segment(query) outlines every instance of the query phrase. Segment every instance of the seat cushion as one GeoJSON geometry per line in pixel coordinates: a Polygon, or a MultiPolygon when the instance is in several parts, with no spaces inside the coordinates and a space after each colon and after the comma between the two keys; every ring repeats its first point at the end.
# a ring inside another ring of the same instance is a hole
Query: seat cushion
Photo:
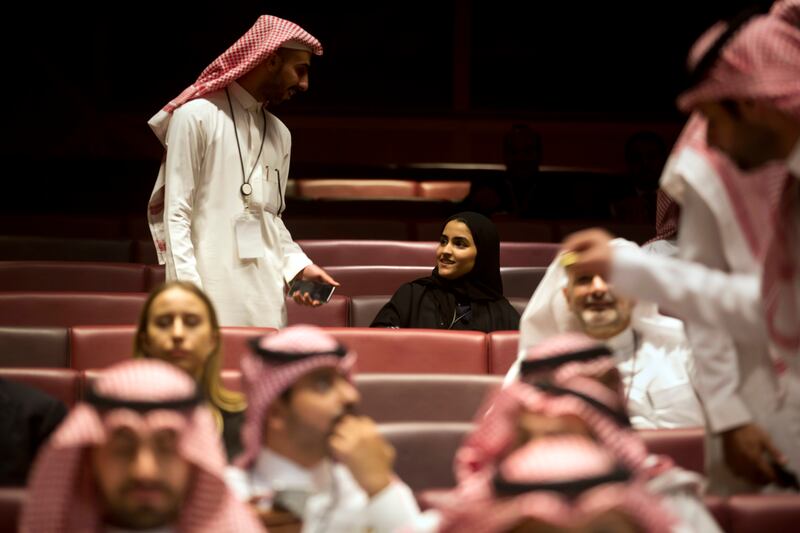
{"type": "Polygon", "coordinates": [[[69,327],[82,324],[115,324],[136,323],[147,293],[73,292],[0,292],[0,326],[61,327],[69,327]]]}

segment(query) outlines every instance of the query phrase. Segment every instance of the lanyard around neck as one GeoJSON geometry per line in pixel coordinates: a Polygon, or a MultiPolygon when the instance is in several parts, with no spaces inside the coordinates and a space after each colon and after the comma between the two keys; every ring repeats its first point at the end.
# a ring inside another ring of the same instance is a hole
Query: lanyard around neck
{"type": "Polygon", "coordinates": [[[228,88],[226,86],[225,90],[229,105],[237,146],[242,174],[243,182],[240,188],[240,192],[247,202],[252,192],[252,187],[250,181],[253,173],[258,164],[264,145],[266,134],[266,113],[262,106],[263,127],[262,127],[263,133],[259,150],[253,166],[249,174],[245,174],[244,162],[237,130],[232,103],[228,88]]]}

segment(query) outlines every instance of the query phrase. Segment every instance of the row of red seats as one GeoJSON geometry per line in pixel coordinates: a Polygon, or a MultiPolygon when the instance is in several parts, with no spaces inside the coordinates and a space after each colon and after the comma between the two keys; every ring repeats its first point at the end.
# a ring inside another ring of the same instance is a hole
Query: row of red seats
{"type": "MultiPolygon", "coordinates": [[[[519,333],[515,331],[485,333],[470,331],[451,331],[412,329],[378,329],[347,327],[325,327],[326,330],[359,354],[358,370],[364,372],[504,375],[515,359],[519,333]]],[[[0,327],[0,367],[56,368],[61,367],[82,370],[102,368],[131,356],[135,325],[95,325],[56,328],[0,327]]],[[[268,328],[223,327],[222,331],[223,369],[237,369],[242,355],[247,351],[246,341],[255,336],[275,331],[268,328]]]]}
{"type": "MultiPolygon", "coordinates": [[[[449,376],[430,374],[392,374],[358,373],[354,382],[363,398],[358,411],[379,423],[397,439],[402,439],[408,448],[428,442],[427,460],[435,459],[449,469],[457,445],[471,428],[470,423],[488,391],[499,386],[502,381],[500,377],[471,375],[449,376]]],[[[24,383],[40,389],[72,406],[82,399],[90,382],[96,378],[98,370],[51,369],[0,369],[0,377],[24,383]]],[[[667,454],[683,467],[698,472],[704,472],[704,428],[684,428],[672,430],[649,430],[641,432],[652,452],[667,454]]],[[[419,471],[413,488],[430,488],[450,485],[440,476],[432,476],[429,470],[409,464],[404,469],[409,472],[419,471]]],[[[230,389],[242,391],[240,370],[225,370],[222,375],[224,384],[230,389]]],[[[414,458],[415,453],[403,454],[414,458]]]]}
{"type": "Polygon", "coordinates": [[[291,180],[287,185],[287,196],[321,199],[357,198],[364,199],[390,198],[394,199],[407,198],[416,198],[436,200],[461,201],[470,193],[470,181],[422,181],[391,179],[352,179],[330,178],[321,179],[305,178],[291,180]]]}
{"type": "MultiPolygon", "coordinates": [[[[0,261],[0,291],[28,291],[45,292],[50,291],[147,292],[165,280],[164,266],[123,263],[72,262],[54,261],[0,261]]],[[[430,275],[433,261],[431,256],[431,265],[421,266],[360,265],[346,266],[326,266],[327,271],[342,285],[336,289],[336,294],[347,296],[380,295],[391,295],[404,283],[430,275]]],[[[529,298],[544,275],[546,266],[500,267],[506,297],[529,298]]]]}
{"type": "MultiPolygon", "coordinates": [[[[86,324],[135,324],[148,293],[140,292],[0,292],[0,327],[46,328],[53,327],[69,327],[86,324]]],[[[325,327],[368,327],[381,307],[389,300],[390,296],[344,296],[335,294],[328,303],[316,308],[299,305],[287,298],[288,324],[310,324],[325,327]]],[[[521,314],[529,300],[525,298],[509,298],[510,302],[521,314]]]]}

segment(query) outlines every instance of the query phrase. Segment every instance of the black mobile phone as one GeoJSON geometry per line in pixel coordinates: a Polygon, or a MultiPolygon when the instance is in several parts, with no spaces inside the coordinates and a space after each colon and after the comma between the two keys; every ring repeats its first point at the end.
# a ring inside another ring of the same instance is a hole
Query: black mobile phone
{"type": "Polygon", "coordinates": [[[308,293],[312,299],[325,303],[329,301],[335,289],[334,285],[308,280],[297,280],[292,283],[289,292],[290,296],[299,291],[302,293],[308,293]]]}
{"type": "Polygon", "coordinates": [[[796,474],[784,466],[774,461],[770,463],[776,474],[777,479],[776,484],[781,487],[794,489],[796,491],[800,492],[800,483],[796,474]]]}

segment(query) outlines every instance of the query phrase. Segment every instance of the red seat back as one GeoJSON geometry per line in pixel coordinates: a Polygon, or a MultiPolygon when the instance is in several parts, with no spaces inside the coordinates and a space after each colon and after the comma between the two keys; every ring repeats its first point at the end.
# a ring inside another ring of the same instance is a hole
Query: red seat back
{"type": "Polygon", "coordinates": [[[60,400],[70,408],[79,400],[81,382],[80,373],[74,370],[65,368],[51,369],[17,368],[13,369],[3,368],[0,371],[0,377],[13,381],[31,386],[60,400]]]}
{"type": "MultiPolygon", "coordinates": [[[[324,327],[345,327],[349,325],[349,321],[350,301],[349,297],[334,293],[329,302],[316,308],[304,305],[297,304],[288,297],[286,301],[289,325],[304,324],[309,324],[324,327]]],[[[339,288],[335,289],[338,293],[339,288]]]]}
{"type": "Polygon", "coordinates": [[[383,296],[355,296],[351,298],[351,314],[350,325],[354,327],[369,327],[380,309],[390,300],[390,296],[385,295],[383,296]]]}
{"type": "Polygon", "coordinates": [[[124,263],[71,262],[66,261],[0,261],[0,291],[99,291],[122,292],[141,292],[146,290],[145,281],[145,269],[143,265],[124,263]]]}
{"type": "Polygon", "coordinates": [[[329,328],[328,332],[336,337],[346,346],[358,353],[357,371],[361,373],[374,372],[458,374],[485,374],[487,370],[486,345],[486,336],[483,332],[463,331],[450,331],[415,329],[329,328]]]}
{"type": "Polygon", "coordinates": [[[649,451],[654,454],[662,454],[671,457],[675,463],[685,469],[697,472],[701,474],[705,474],[705,432],[703,427],[687,428],[640,430],[638,432],[644,440],[649,451]]]}
{"type": "Polygon", "coordinates": [[[69,352],[68,329],[63,327],[55,328],[23,327],[0,327],[0,367],[43,367],[48,368],[69,366],[69,352]]]}
{"type": "Polygon", "coordinates": [[[425,199],[446,200],[457,202],[466,198],[470,191],[470,181],[419,181],[418,196],[425,199]]]}
{"type": "Polygon", "coordinates": [[[83,324],[116,324],[135,323],[147,295],[143,293],[120,293],[36,292],[0,292],[0,326],[67,327],[83,324]]]}
{"type": "Polygon", "coordinates": [[[534,266],[532,267],[501,267],[501,275],[503,283],[503,289],[504,295],[508,298],[512,297],[529,299],[537,287],[544,275],[547,267],[541,266],[534,266]]]}
{"type": "Polygon", "coordinates": [[[493,376],[424,374],[367,374],[358,374],[355,381],[361,396],[359,412],[372,418],[379,423],[423,421],[428,422],[471,422],[488,391],[501,385],[502,379],[493,376]]]}
{"type": "Polygon", "coordinates": [[[71,367],[80,370],[103,368],[114,364],[132,357],[133,351],[133,343],[136,326],[132,325],[100,325],[98,326],[76,326],[70,330],[71,362],[71,367]]]}
{"type": "Polygon", "coordinates": [[[222,368],[227,369],[239,369],[241,358],[249,351],[248,340],[257,337],[272,334],[278,330],[271,328],[241,327],[222,327],[222,345],[223,361],[222,368]]]}
{"type": "Polygon", "coordinates": [[[489,372],[496,375],[505,375],[517,357],[519,340],[519,331],[499,331],[488,334],[488,358],[489,372]]]}
{"type": "Polygon", "coordinates": [[[728,505],[730,517],[731,533],[751,533],[784,532],[795,531],[800,523],[800,495],[795,494],[774,494],[740,495],[731,497],[728,501],[728,505]]]}
{"type": "Polygon", "coordinates": [[[296,180],[297,195],[301,197],[312,198],[413,198],[417,195],[417,182],[408,180],[376,179],[298,179],[296,180]]]}
{"type": "Polygon", "coordinates": [[[413,491],[454,486],[453,459],[457,450],[464,438],[472,429],[472,424],[451,422],[410,422],[385,424],[379,426],[381,432],[394,447],[397,453],[395,464],[395,472],[413,491]]]}
{"type": "Polygon", "coordinates": [[[357,240],[333,239],[331,240],[301,240],[297,242],[306,254],[317,264],[325,267],[340,266],[373,265],[406,266],[429,266],[433,268],[435,257],[436,242],[373,240],[357,240]]]}
{"type": "Polygon", "coordinates": [[[342,285],[336,289],[336,294],[341,294],[349,296],[376,295],[392,295],[403,284],[425,276],[429,276],[432,270],[432,266],[335,266],[326,269],[331,276],[342,285]]]}

